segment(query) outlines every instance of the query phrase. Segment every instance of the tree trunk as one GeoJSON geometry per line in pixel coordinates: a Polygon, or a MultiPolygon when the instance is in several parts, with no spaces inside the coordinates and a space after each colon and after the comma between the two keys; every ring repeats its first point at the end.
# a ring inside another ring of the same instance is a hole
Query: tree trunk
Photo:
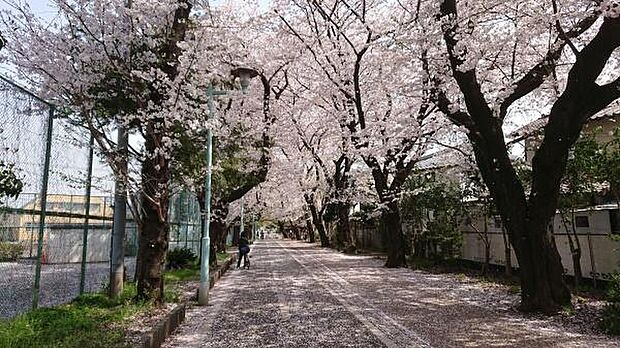
{"type": "Polygon", "coordinates": [[[314,228],[313,228],[310,216],[309,217],[307,213],[306,216],[306,228],[308,232],[308,236],[310,244],[311,243],[315,243],[316,241],[314,228]]]}
{"type": "Polygon", "coordinates": [[[577,232],[575,224],[575,210],[571,208],[571,224],[572,228],[571,230],[575,239],[575,246],[573,249],[571,246],[571,253],[573,265],[574,273],[574,277],[575,287],[579,287],[581,283],[582,279],[582,271],[580,262],[582,253],[581,244],[577,232]]]}
{"type": "MultiPolygon", "coordinates": [[[[555,212],[557,200],[540,200],[534,199],[526,200],[525,193],[507,154],[503,150],[503,135],[497,129],[497,148],[480,146],[478,138],[472,141],[476,158],[483,177],[502,216],[502,221],[505,226],[519,264],[522,300],[521,306],[523,311],[539,311],[549,313],[557,311],[562,306],[570,303],[570,292],[563,279],[564,271],[559,254],[547,227],[555,212]]],[[[554,170],[553,175],[559,174],[554,170]]]]}
{"type": "Polygon", "coordinates": [[[485,256],[484,263],[482,269],[482,275],[485,276],[489,273],[490,263],[490,242],[489,244],[487,240],[484,244],[485,248],[485,256]]]}
{"type": "Polygon", "coordinates": [[[316,206],[313,200],[313,197],[306,194],[305,199],[311,214],[313,224],[317,231],[318,232],[321,244],[321,247],[329,247],[330,245],[329,239],[327,234],[322,216],[322,214],[318,211],[316,206]]]}
{"type": "Polygon", "coordinates": [[[563,279],[563,268],[558,251],[547,228],[557,209],[561,180],[564,173],[570,148],[576,141],[584,123],[592,116],[620,97],[620,79],[601,86],[596,81],[612,55],[620,45],[620,18],[606,17],[593,38],[581,49],[568,73],[565,89],[552,106],[544,132],[544,137],[532,160],[532,183],[528,199],[511,163],[502,128],[503,119],[513,102],[528,94],[543,83],[545,70],[551,70],[544,66],[542,71],[530,70],[539,79],[535,81],[530,77],[525,77],[516,84],[515,92],[505,99],[498,115],[489,105],[482,90],[475,68],[462,70],[465,54],[461,54],[458,35],[458,17],[456,0],[443,0],[440,6],[441,15],[451,19],[442,28],[453,75],[463,96],[468,113],[449,110],[450,101],[440,92],[439,106],[456,124],[465,126],[469,131],[467,135],[473,146],[477,164],[485,182],[499,208],[520,266],[523,310],[532,311],[552,312],[564,305],[570,305],[570,293],[563,279]]]}
{"type": "Polygon", "coordinates": [[[508,278],[512,276],[512,264],[511,255],[512,257],[510,244],[509,242],[506,235],[506,231],[502,223],[502,235],[504,244],[505,262],[505,274],[508,278]]]}
{"type": "Polygon", "coordinates": [[[167,222],[163,223],[160,221],[157,210],[144,207],[144,227],[139,242],[139,248],[141,256],[141,261],[140,272],[138,276],[138,298],[145,300],[151,300],[159,304],[163,303],[163,279],[162,274],[168,243],[168,238],[169,226],[167,222]]]}
{"type": "Polygon", "coordinates": [[[522,311],[541,311],[547,313],[555,313],[563,304],[570,304],[570,292],[563,280],[564,271],[558,251],[552,241],[545,224],[532,221],[527,238],[523,238],[520,242],[512,242],[519,262],[522,300],[521,307],[522,311]]]}
{"type": "Polygon", "coordinates": [[[424,244],[421,240],[420,236],[416,235],[415,237],[414,235],[414,243],[413,241],[414,249],[413,254],[415,258],[420,258],[424,257],[425,252],[424,248],[424,244]]]}
{"type": "Polygon", "coordinates": [[[575,216],[574,209],[571,209],[571,219],[570,224],[567,220],[563,211],[561,209],[560,213],[563,224],[564,229],[565,229],[570,251],[571,253],[571,258],[573,266],[574,277],[573,278],[575,287],[579,287],[582,279],[582,271],[580,262],[581,256],[581,247],[576,230],[574,223],[575,216]],[[574,235],[575,240],[572,239],[574,235]],[[572,232],[573,236],[570,236],[572,232]]]}
{"type": "Polygon", "coordinates": [[[583,277],[582,275],[582,271],[580,262],[581,256],[581,248],[576,248],[575,251],[571,253],[574,271],[574,284],[576,288],[580,286],[583,277]]]}
{"type": "Polygon", "coordinates": [[[211,241],[210,246],[210,253],[209,262],[211,265],[215,265],[217,261],[217,252],[222,252],[226,250],[226,246],[227,226],[225,222],[220,219],[212,219],[210,229],[210,237],[211,241]]]}
{"type": "Polygon", "coordinates": [[[490,263],[490,244],[488,232],[488,223],[486,214],[485,213],[484,226],[483,234],[482,238],[485,250],[485,256],[483,265],[482,269],[482,273],[483,275],[487,275],[489,271],[490,263]]]}
{"type": "MultiPolygon", "coordinates": [[[[576,243],[575,242],[570,234],[571,232],[567,230],[567,236],[569,244],[569,249],[571,253],[571,257],[573,266],[574,278],[574,283],[575,287],[579,287],[582,279],[582,271],[580,262],[581,256],[581,248],[578,242],[576,243]]],[[[578,237],[575,231],[574,238],[578,241],[578,237]]]]}
{"type": "MultiPolygon", "coordinates": [[[[159,304],[163,303],[163,280],[162,273],[168,246],[169,223],[168,218],[169,194],[168,190],[169,174],[169,160],[163,155],[147,156],[144,160],[141,173],[143,186],[141,196],[142,194],[143,226],[139,240],[140,268],[137,281],[138,298],[155,302],[159,304]]],[[[161,143],[162,133],[154,131],[151,125],[145,135],[145,149],[148,155],[156,152],[156,144],[161,143]]]]}
{"type": "Polygon", "coordinates": [[[280,234],[281,234],[283,238],[288,238],[287,234],[285,230],[284,225],[283,223],[279,221],[278,224],[278,230],[280,234]]]}
{"type": "Polygon", "coordinates": [[[402,267],[406,266],[405,249],[405,241],[397,202],[393,201],[387,204],[387,209],[382,212],[381,220],[384,228],[384,240],[387,251],[387,260],[384,266],[391,268],[402,267]]]}
{"type": "Polygon", "coordinates": [[[209,230],[210,246],[209,251],[210,249],[209,261],[210,265],[215,265],[217,260],[217,252],[225,252],[226,250],[227,227],[226,220],[228,213],[228,204],[219,200],[214,200],[211,205],[212,211],[210,222],[209,230]]]}
{"type": "MultiPolygon", "coordinates": [[[[169,223],[168,219],[169,199],[170,166],[169,149],[160,145],[165,143],[164,138],[170,131],[167,120],[160,118],[146,119],[142,126],[143,130],[145,155],[142,163],[141,176],[142,183],[141,200],[144,218],[139,243],[139,250],[141,263],[137,286],[138,298],[151,301],[157,304],[163,303],[164,297],[164,284],[162,273],[168,246],[169,223]]],[[[179,5],[175,10],[173,22],[169,32],[170,34],[162,44],[161,49],[161,69],[172,82],[178,75],[179,58],[182,54],[182,50],[178,43],[184,41],[189,21],[192,4],[186,0],[179,0],[179,5]]],[[[166,102],[165,95],[155,88],[151,88],[149,101],[156,105],[162,105],[166,102]]]]}
{"type": "Polygon", "coordinates": [[[202,241],[204,237],[204,234],[206,226],[206,209],[204,195],[204,189],[199,189],[196,193],[196,198],[198,202],[201,215],[200,218],[200,238],[199,245],[198,264],[201,265],[202,263],[202,255],[203,245],[202,241]]]}
{"type": "MultiPolygon", "coordinates": [[[[502,221],[505,226],[519,264],[522,295],[522,310],[527,311],[538,311],[550,313],[558,310],[564,305],[570,304],[570,292],[563,279],[564,269],[557,249],[547,228],[554,214],[557,203],[557,191],[555,199],[539,199],[539,195],[555,193],[539,193],[531,196],[529,202],[525,196],[525,192],[505,149],[501,128],[486,130],[496,137],[493,142],[499,144],[495,147],[484,145],[484,140],[477,138],[475,134],[470,135],[477,163],[483,178],[502,216],[502,221]]],[[[547,173],[553,176],[563,174],[555,169],[549,169],[547,173]]],[[[541,163],[540,150],[533,162],[541,163]]],[[[537,180],[546,181],[542,177],[546,174],[538,174],[537,180]]]]}
{"type": "Polygon", "coordinates": [[[350,207],[349,203],[343,202],[339,202],[337,205],[337,211],[338,219],[336,225],[336,245],[339,250],[343,250],[346,252],[352,252],[356,249],[353,243],[352,244],[351,236],[349,219],[349,215],[350,207]]]}

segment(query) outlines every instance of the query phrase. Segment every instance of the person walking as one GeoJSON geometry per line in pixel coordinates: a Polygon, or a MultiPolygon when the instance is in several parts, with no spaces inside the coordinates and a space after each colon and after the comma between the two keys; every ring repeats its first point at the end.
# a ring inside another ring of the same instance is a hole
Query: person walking
{"type": "Polygon", "coordinates": [[[244,263],[243,267],[249,269],[250,265],[249,257],[248,255],[250,251],[249,242],[247,238],[246,232],[245,231],[241,233],[238,246],[239,246],[239,250],[237,264],[237,268],[241,267],[240,266],[241,260],[243,257],[244,263]]]}

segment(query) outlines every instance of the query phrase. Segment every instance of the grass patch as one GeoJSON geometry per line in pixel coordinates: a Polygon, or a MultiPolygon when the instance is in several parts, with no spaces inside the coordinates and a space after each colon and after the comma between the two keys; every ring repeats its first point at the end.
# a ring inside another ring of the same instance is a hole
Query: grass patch
{"type": "Polygon", "coordinates": [[[573,305],[571,304],[566,305],[562,306],[561,314],[562,312],[562,314],[570,316],[575,315],[576,311],[573,305]]]}
{"type": "Polygon", "coordinates": [[[409,260],[409,264],[412,269],[427,270],[428,270],[436,266],[436,263],[431,260],[426,258],[412,257],[409,260]]]}
{"type": "Polygon", "coordinates": [[[514,294],[519,294],[521,291],[521,286],[516,284],[514,285],[509,286],[509,290],[508,288],[509,293],[514,294]]]}
{"type": "Polygon", "coordinates": [[[220,264],[227,260],[229,257],[229,253],[225,252],[218,252],[216,256],[217,260],[217,263],[220,264]]]}
{"type": "Polygon", "coordinates": [[[128,347],[124,341],[124,333],[119,328],[121,324],[135,314],[150,308],[149,304],[132,302],[137,292],[134,284],[127,284],[121,296],[116,300],[112,300],[103,294],[92,294],[80,296],[71,303],[51,308],[43,308],[25,313],[11,320],[0,321],[0,347],[21,348],[37,347],[50,348],[85,348],[106,347],[115,348],[128,347]]]}
{"type": "MultiPolygon", "coordinates": [[[[185,281],[194,281],[200,279],[200,266],[196,261],[186,267],[182,268],[166,270],[164,273],[164,279],[166,283],[173,283],[185,281]]],[[[230,255],[225,252],[219,252],[216,254],[216,258],[218,265],[221,264],[228,259],[230,255]]]]}
{"type": "MultiPolygon", "coordinates": [[[[129,347],[125,342],[125,335],[122,328],[135,314],[149,310],[153,306],[148,303],[138,303],[134,302],[137,292],[135,284],[127,283],[119,299],[113,300],[103,293],[82,295],[70,303],[50,308],[42,308],[25,313],[10,320],[0,320],[0,348],[94,348],[98,347],[115,348],[122,348],[129,347]]],[[[174,284],[185,281],[198,280],[200,276],[199,265],[194,262],[187,268],[165,271],[164,276],[164,282],[172,286],[166,286],[164,293],[164,299],[167,303],[180,301],[180,292],[174,284]]],[[[220,263],[229,258],[227,253],[218,253],[217,258],[220,263]]]]}
{"type": "Polygon", "coordinates": [[[170,270],[165,271],[164,276],[164,281],[168,283],[172,283],[176,282],[185,281],[198,280],[200,277],[200,270],[198,266],[193,266],[190,268],[185,268],[170,270]]]}
{"type": "Polygon", "coordinates": [[[605,309],[603,315],[602,326],[605,332],[611,335],[620,335],[620,303],[610,303],[605,309]]]}

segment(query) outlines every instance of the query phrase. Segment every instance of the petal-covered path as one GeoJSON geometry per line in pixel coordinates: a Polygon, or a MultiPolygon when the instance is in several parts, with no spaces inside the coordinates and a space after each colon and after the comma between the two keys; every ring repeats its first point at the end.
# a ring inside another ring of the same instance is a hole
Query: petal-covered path
{"type": "Polygon", "coordinates": [[[211,290],[209,306],[189,308],[186,321],[174,336],[170,338],[164,347],[437,347],[620,347],[620,341],[601,336],[589,336],[571,332],[549,321],[531,319],[508,310],[512,299],[496,290],[464,285],[450,280],[450,276],[437,275],[403,269],[387,269],[382,266],[382,261],[369,256],[350,256],[305,243],[281,240],[265,240],[256,242],[251,252],[252,270],[232,270],[211,290]]]}

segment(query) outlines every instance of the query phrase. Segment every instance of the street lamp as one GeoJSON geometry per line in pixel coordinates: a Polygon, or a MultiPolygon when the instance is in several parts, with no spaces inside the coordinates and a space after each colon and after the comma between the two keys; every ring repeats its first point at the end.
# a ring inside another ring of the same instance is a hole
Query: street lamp
{"type": "MultiPolygon", "coordinates": [[[[207,143],[206,156],[207,172],[205,184],[205,205],[206,211],[203,216],[204,220],[202,233],[201,248],[200,281],[198,296],[198,301],[199,305],[207,305],[210,284],[209,277],[210,238],[211,200],[212,155],[212,131],[210,127],[207,131],[207,143]]],[[[231,71],[231,75],[240,79],[240,83],[243,93],[249,87],[250,79],[258,75],[257,71],[251,68],[245,67],[237,67],[231,71]]],[[[209,84],[207,92],[208,96],[208,119],[213,118],[213,97],[227,95],[229,91],[219,91],[213,90],[212,84],[209,84]]]]}
{"type": "Polygon", "coordinates": [[[250,83],[250,79],[255,77],[259,74],[258,73],[257,71],[251,68],[247,67],[237,67],[231,71],[231,75],[240,79],[240,83],[242,90],[243,91],[244,91],[248,88],[250,83]]]}
{"type": "Polygon", "coordinates": [[[240,220],[240,235],[244,233],[244,205],[243,196],[241,199],[240,220]]]}

